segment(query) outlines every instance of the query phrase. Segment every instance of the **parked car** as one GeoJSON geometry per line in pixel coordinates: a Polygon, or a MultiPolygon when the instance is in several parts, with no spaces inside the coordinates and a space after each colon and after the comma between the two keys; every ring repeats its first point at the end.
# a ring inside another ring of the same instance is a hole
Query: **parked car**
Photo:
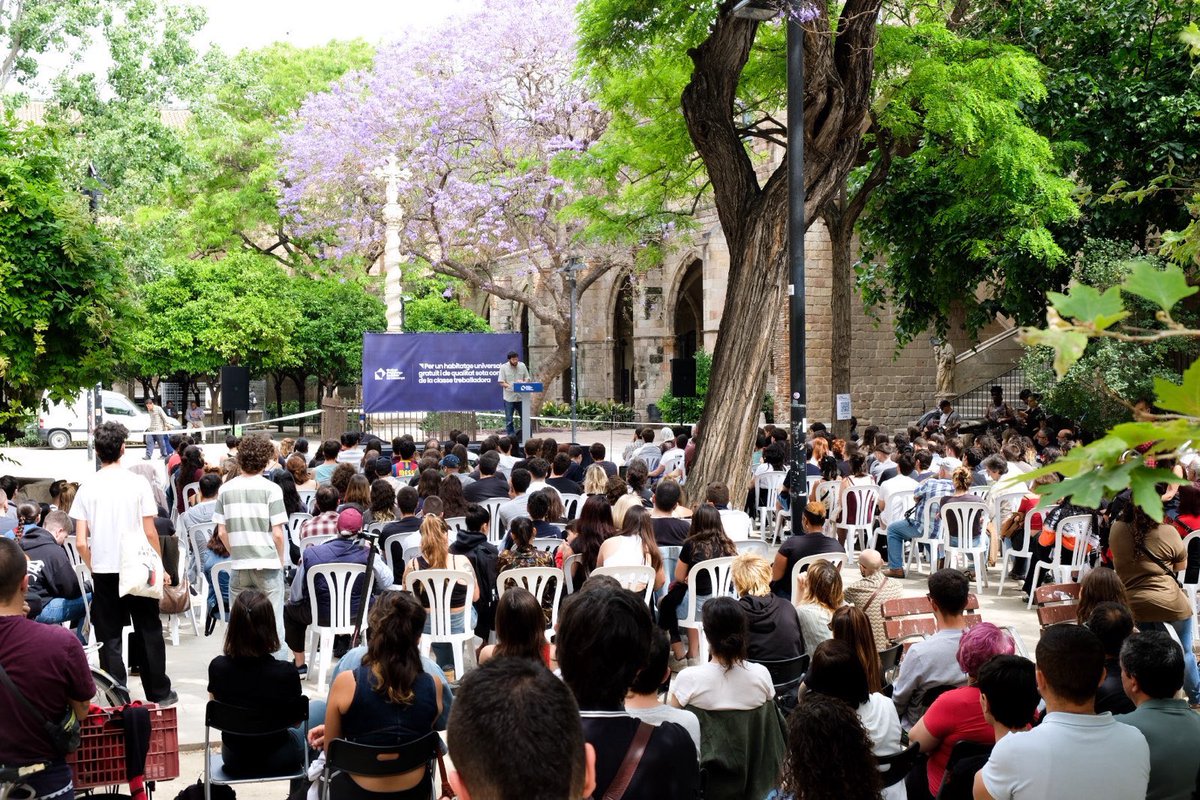
{"type": "MultiPolygon", "coordinates": [[[[87,440],[87,390],[81,390],[73,399],[61,402],[52,403],[38,414],[38,438],[53,449],[60,450],[66,448],[76,441],[83,442],[87,440]]],[[[100,394],[102,422],[115,421],[125,426],[129,431],[131,441],[144,442],[143,435],[149,424],[149,416],[130,399],[117,392],[101,390],[100,394]]],[[[169,419],[171,428],[181,427],[177,420],[169,419]]],[[[43,401],[48,398],[44,394],[43,401]]]]}

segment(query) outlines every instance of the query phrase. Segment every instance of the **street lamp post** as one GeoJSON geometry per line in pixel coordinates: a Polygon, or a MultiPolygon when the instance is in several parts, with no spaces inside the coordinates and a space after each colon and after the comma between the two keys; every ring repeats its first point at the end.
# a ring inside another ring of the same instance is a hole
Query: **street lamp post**
{"type": "Polygon", "coordinates": [[[578,299],[577,272],[584,265],[577,259],[572,259],[566,267],[569,278],[571,292],[570,319],[571,380],[570,385],[572,437],[572,443],[578,443],[577,426],[578,383],[577,379],[578,361],[577,336],[577,315],[578,299]]]}
{"type": "Polygon", "coordinates": [[[782,10],[786,20],[787,50],[787,141],[789,213],[788,217],[789,307],[789,364],[790,394],[791,482],[789,488],[793,508],[797,508],[797,499],[808,491],[803,469],[807,403],[805,364],[805,238],[804,127],[804,35],[797,13],[780,5],[790,0],[741,0],[731,12],[736,16],[762,21],[772,19],[782,10]]]}

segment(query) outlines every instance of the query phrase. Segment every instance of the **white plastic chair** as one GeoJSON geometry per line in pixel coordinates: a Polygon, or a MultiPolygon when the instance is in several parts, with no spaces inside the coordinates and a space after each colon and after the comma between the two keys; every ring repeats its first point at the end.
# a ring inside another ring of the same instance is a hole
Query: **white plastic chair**
{"type": "MultiPolygon", "coordinates": [[[[902,518],[915,504],[915,489],[893,491],[887,501],[889,509],[901,508],[900,514],[893,517],[893,521],[902,518]]],[[[878,550],[878,538],[882,535],[886,541],[886,525],[870,533],[872,548],[878,550]]],[[[888,508],[883,512],[888,514],[888,508]]]]}
{"type": "Polygon", "coordinates": [[[800,575],[809,567],[818,560],[824,560],[830,562],[840,573],[850,559],[845,553],[834,552],[807,556],[800,559],[793,565],[790,578],[790,588],[793,605],[798,601],[797,587],[800,575]]]}
{"type": "Polygon", "coordinates": [[[490,515],[489,522],[489,529],[487,535],[487,539],[489,543],[499,546],[504,538],[499,511],[501,506],[505,503],[509,501],[509,498],[489,498],[482,501],[479,505],[488,510],[490,515]]]}
{"type": "Polygon", "coordinates": [[[198,499],[201,497],[199,482],[193,482],[186,484],[183,488],[183,503],[185,511],[192,506],[191,499],[193,495],[198,499]]]}
{"type": "Polygon", "coordinates": [[[67,553],[70,562],[73,569],[79,566],[83,566],[87,570],[78,551],[73,537],[68,537],[64,542],[64,547],[67,553]]]}
{"type": "Polygon", "coordinates": [[[465,516],[457,516],[443,519],[449,532],[452,533],[459,531],[464,531],[467,529],[467,525],[465,516]]]}
{"type": "Polygon", "coordinates": [[[1029,511],[1026,515],[1024,521],[1024,543],[1022,548],[1011,547],[1003,551],[1001,556],[998,596],[1002,595],[1004,585],[1009,571],[1011,559],[1023,558],[1027,560],[1027,569],[1031,568],[1033,554],[1031,548],[1033,533],[1032,526],[1035,515],[1041,520],[1041,513],[1034,511],[1029,511]]]}
{"type": "Polygon", "coordinates": [[[421,636],[420,647],[422,654],[428,657],[433,644],[449,644],[453,652],[455,679],[460,681],[465,673],[463,647],[475,636],[470,617],[476,580],[472,570],[412,570],[404,575],[405,587],[410,593],[420,583],[430,605],[429,610],[430,633],[421,636]],[[458,584],[466,584],[466,600],[462,609],[456,613],[451,610],[451,599],[453,591],[458,584]],[[456,615],[461,618],[462,633],[453,633],[453,620],[456,615]]]}
{"type": "Polygon", "coordinates": [[[655,572],[652,567],[644,565],[630,565],[628,566],[599,566],[591,572],[591,576],[600,575],[607,575],[617,580],[623,587],[632,591],[641,591],[644,595],[644,601],[649,608],[654,592],[655,572]],[[636,589],[641,585],[644,589],[636,589]]]}
{"type": "Polygon", "coordinates": [[[378,522],[373,522],[363,527],[364,533],[376,536],[381,535],[383,528],[391,521],[382,521],[378,522]]]}
{"type": "Polygon", "coordinates": [[[534,538],[531,544],[535,549],[552,554],[556,552],[559,547],[565,543],[563,539],[552,537],[541,537],[534,538]]]}
{"type": "MultiPolygon", "coordinates": [[[[1059,520],[1054,535],[1054,543],[1050,561],[1039,561],[1031,565],[1034,571],[1032,585],[1036,588],[1039,584],[1039,573],[1050,570],[1055,583],[1069,583],[1077,580],[1084,564],[1089,547],[1092,530],[1092,518],[1089,514],[1065,517],[1059,520]],[[1075,538],[1075,546],[1072,552],[1071,561],[1065,564],[1060,563],[1064,546],[1063,538],[1069,528],[1075,529],[1071,531],[1075,538]]],[[[1031,592],[1026,608],[1031,608],[1035,592],[1031,592]]]]}
{"type": "Polygon", "coordinates": [[[214,593],[217,606],[218,619],[222,625],[228,625],[228,620],[229,608],[226,607],[226,600],[220,588],[221,584],[221,576],[227,573],[232,577],[232,567],[230,562],[227,560],[216,563],[211,571],[210,579],[215,589],[214,593]]]}
{"type": "MultiPolygon", "coordinates": [[[[203,603],[207,595],[207,577],[204,572],[203,565],[203,545],[199,544],[202,538],[206,544],[211,535],[211,529],[216,528],[213,523],[193,525],[184,532],[185,544],[191,558],[191,563],[195,565],[193,585],[197,590],[198,595],[203,603]],[[210,529],[206,536],[205,529],[210,529]]],[[[193,575],[189,573],[189,579],[193,575]]]]}
{"type": "Polygon", "coordinates": [[[326,543],[337,538],[336,535],[329,534],[305,537],[300,543],[300,556],[302,561],[304,551],[310,547],[326,543]]]}
{"type": "MultiPolygon", "coordinates": [[[[313,515],[302,513],[290,514],[287,524],[288,537],[291,544],[298,548],[302,549],[301,534],[301,529],[304,523],[313,518],[313,515]]],[[[298,566],[298,563],[291,565],[298,566]]]]}
{"type": "Polygon", "coordinates": [[[991,487],[984,485],[972,486],[968,488],[968,493],[973,495],[982,500],[987,500],[989,496],[991,487]]]}
{"type": "Polygon", "coordinates": [[[879,491],[877,486],[867,485],[859,485],[846,488],[845,497],[839,502],[844,503],[839,510],[835,531],[845,531],[845,549],[847,555],[852,561],[855,557],[855,545],[860,544],[860,549],[866,548],[868,535],[872,532],[879,491]]]}
{"type": "Polygon", "coordinates": [[[943,538],[946,544],[947,566],[952,566],[960,559],[964,562],[969,560],[974,564],[977,593],[982,594],[983,588],[988,582],[986,570],[990,541],[986,527],[988,505],[982,500],[974,500],[970,502],[943,503],[939,511],[943,538]],[[958,541],[957,545],[950,544],[949,525],[951,519],[953,519],[958,541]],[[980,544],[975,544],[973,533],[977,524],[980,530],[980,544]]]}
{"type": "Polygon", "coordinates": [[[578,494],[559,493],[564,507],[564,519],[569,520],[577,518],[579,509],[584,501],[583,496],[578,494]]]}
{"type": "Polygon", "coordinates": [[[497,587],[500,594],[515,586],[520,586],[528,590],[541,604],[552,581],[551,619],[545,634],[548,639],[552,636],[558,621],[559,608],[564,592],[564,582],[562,572],[554,567],[528,567],[510,569],[499,573],[497,577],[497,587]]]}
{"type": "MultiPolygon", "coordinates": [[[[173,647],[179,646],[179,638],[180,616],[186,617],[191,624],[194,636],[200,637],[200,628],[195,608],[197,597],[204,598],[203,594],[195,595],[189,589],[187,606],[182,612],[165,615],[169,621],[169,637],[173,647]]],[[[179,549],[179,556],[177,574],[183,579],[189,579],[190,564],[195,563],[197,572],[202,573],[201,562],[197,558],[192,545],[191,537],[184,535],[190,540],[185,546],[179,549]]],[[[195,583],[202,586],[201,580],[195,583]]]]}
{"type": "MultiPolygon", "coordinates": [[[[1178,579],[1183,589],[1188,596],[1190,606],[1195,616],[1197,603],[1198,586],[1200,586],[1197,582],[1189,582],[1186,577],[1187,567],[1178,571],[1178,579]]],[[[1200,531],[1193,531],[1182,540],[1183,552],[1188,553],[1193,542],[1200,541],[1200,531]]]]}
{"type": "Polygon", "coordinates": [[[699,663],[707,663],[709,654],[707,641],[703,633],[703,625],[696,587],[697,579],[701,574],[707,574],[710,578],[712,590],[710,597],[735,597],[732,581],[732,569],[733,557],[723,557],[702,561],[692,565],[688,573],[687,610],[685,618],[679,621],[679,627],[697,630],[699,634],[699,663]]]}
{"type": "Polygon", "coordinates": [[[752,487],[753,495],[757,510],[757,525],[761,537],[766,538],[768,522],[773,519],[775,507],[786,473],[782,471],[768,471],[754,477],[752,487]],[[766,493],[765,499],[761,498],[762,491],[766,493]]]}
{"type": "MultiPolygon", "coordinates": [[[[575,584],[573,575],[576,565],[582,560],[582,554],[574,554],[569,556],[564,560],[563,567],[564,584],[568,593],[573,594],[577,588],[575,584]]],[[[585,581],[587,576],[585,574],[585,581]]]]}
{"type": "MultiPolygon", "coordinates": [[[[934,572],[939,554],[945,546],[945,536],[946,532],[944,526],[939,526],[938,536],[921,535],[911,540],[911,548],[909,560],[909,566],[920,568],[920,549],[923,545],[929,549],[930,572],[934,572]]],[[[932,530],[934,513],[940,506],[945,497],[937,497],[927,499],[922,514],[924,520],[920,530],[928,532],[932,530]]]]}
{"type": "Polygon", "coordinates": [[[762,557],[768,559],[770,558],[770,551],[769,546],[766,542],[759,540],[744,540],[734,542],[739,554],[751,553],[762,557]]]}
{"type": "MultiPolygon", "coordinates": [[[[305,578],[309,597],[312,620],[308,633],[310,640],[310,662],[318,662],[317,676],[319,685],[324,686],[331,665],[335,634],[353,634],[356,622],[355,615],[351,612],[354,584],[366,575],[365,564],[345,563],[324,563],[306,569],[305,578]],[[323,579],[328,590],[329,602],[327,626],[318,624],[320,610],[315,581],[319,577],[323,579]]],[[[371,583],[369,579],[364,581],[360,594],[361,602],[369,602],[371,583]]],[[[364,630],[366,626],[367,615],[364,615],[364,630]]]]}
{"type": "Polygon", "coordinates": [[[755,525],[749,516],[743,511],[735,509],[724,509],[719,512],[721,517],[722,525],[727,537],[736,542],[740,542],[749,539],[755,525]]]}
{"type": "Polygon", "coordinates": [[[315,505],[316,490],[297,490],[301,502],[305,509],[311,514],[315,505]]]}
{"type": "Polygon", "coordinates": [[[408,533],[398,533],[388,536],[383,542],[381,547],[380,554],[387,565],[394,570],[395,568],[393,549],[394,547],[400,552],[402,559],[402,563],[408,559],[403,555],[404,551],[402,543],[404,540],[412,536],[414,532],[408,533]]]}

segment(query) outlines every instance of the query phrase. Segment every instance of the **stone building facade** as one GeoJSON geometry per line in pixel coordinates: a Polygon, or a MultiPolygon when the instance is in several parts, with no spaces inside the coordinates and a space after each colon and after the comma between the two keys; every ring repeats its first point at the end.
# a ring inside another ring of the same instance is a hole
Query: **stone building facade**
{"type": "MultiPolygon", "coordinates": [[[[670,359],[691,356],[699,349],[712,353],[717,343],[726,293],[730,254],[714,215],[703,220],[690,245],[670,255],[662,266],[638,275],[613,271],[598,279],[579,299],[578,325],[579,399],[621,401],[635,408],[643,420],[670,383],[670,359]]],[[[865,313],[856,295],[852,312],[852,411],[862,426],[873,423],[891,430],[908,424],[936,404],[936,362],[928,335],[898,350],[887,311],[874,320],[865,313]]],[[[810,420],[831,421],[835,401],[830,390],[832,323],[832,260],[829,236],[818,221],[806,235],[806,369],[810,420]]],[[[950,336],[961,361],[956,369],[955,393],[966,392],[1013,368],[1020,349],[989,350],[987,360],[970,352],[974,343],[960,329],[950,336]]],[[[552,336],[517,303],[489,296],[482,310],[495,330],[520,330],[523,335],[531,369],[552,349],[552,336]]],[[[761,335],[773,337],[774,347],[766,386],[774,401],[776,420],[787,420],[789,391],[787,305],[763,317],[761,335]]],[[[547,400],[569,399],[569,377],[565,375],[547,388],[547,400]]],[[[980,333],[985,340],[1005,328],[999,323],[980,333]]]]}

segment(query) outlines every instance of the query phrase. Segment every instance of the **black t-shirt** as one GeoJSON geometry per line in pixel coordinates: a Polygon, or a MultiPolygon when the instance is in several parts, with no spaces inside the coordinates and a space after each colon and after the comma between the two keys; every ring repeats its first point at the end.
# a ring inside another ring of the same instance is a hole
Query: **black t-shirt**
{"type": "MultiPolygon", "coordinates": [[[[658,800],[692,800],[700,795],[700,774],[695,745],[685,728],[675,723],[665,722],[656,726],[650,737],[643,755],[624,794],[626,799],[643,798],[658,800]]],[[[595,748],[596,787],[593,797],[603,797],[616,776],[641,722],[623,712],[582,712],[582,723],[585,740],[595,748]]]]}
{"type": "Polygon", "coordinates": [[[989,756],[985,755],[963,757],[946,771],[941,787],[937,796],[938,800],[972,800],[975,776],[987,763],[989,756]]]}
{"type": "Polygon", "coordinates": [[[464,497],[468,503],[479,503],[486,499],[497,498],[509,498],[509,484],[504,478],[493,475],[492,476],[482,477],[463,488],[464,497]]]}
{"type": "Polygon", "coordinates": [[[689,520],[674,518],[663,517],[659,518],[652,518],[652,524],[654,531],[656,542],[660,547],[667,546],[682,546],[689,535],[691,526],[689,520]]]}
{"type": "Polygon", "coordinates": [[[788,560],[783,578],[772,584],[772,589],[777,596],[791,599],[791,573],[796,563],[803,558],[814,555],[838,553],[845,553],[844,547],[834,538],[825,536],[821,533],[798,534],[788,537],[777,552],[788,560]]]}
{"type": "Polygon", "coordinates": [[[583,489],[580,484],[564,476],[547,478],[546,483],[557,490],[561,494],[582,494],[583,489]]]}
{"type": "MultiPolygon", "coordinates": [[[[278,709],[294,701],[302,695],[301,682],[295,667],[290,663],[278,660],[269,655],[259,658],[237,658],[221,655],[210,661],[208,691],[220,702],[247,709],[278,709]]],[[[227,765],[237,771],[250,771],[282,749],[290,746],[290,736],[285,730],[272,735],[244,737],[233,734],[222,734],[222,740],[227,749],[225,760],[227,765]]]]}

